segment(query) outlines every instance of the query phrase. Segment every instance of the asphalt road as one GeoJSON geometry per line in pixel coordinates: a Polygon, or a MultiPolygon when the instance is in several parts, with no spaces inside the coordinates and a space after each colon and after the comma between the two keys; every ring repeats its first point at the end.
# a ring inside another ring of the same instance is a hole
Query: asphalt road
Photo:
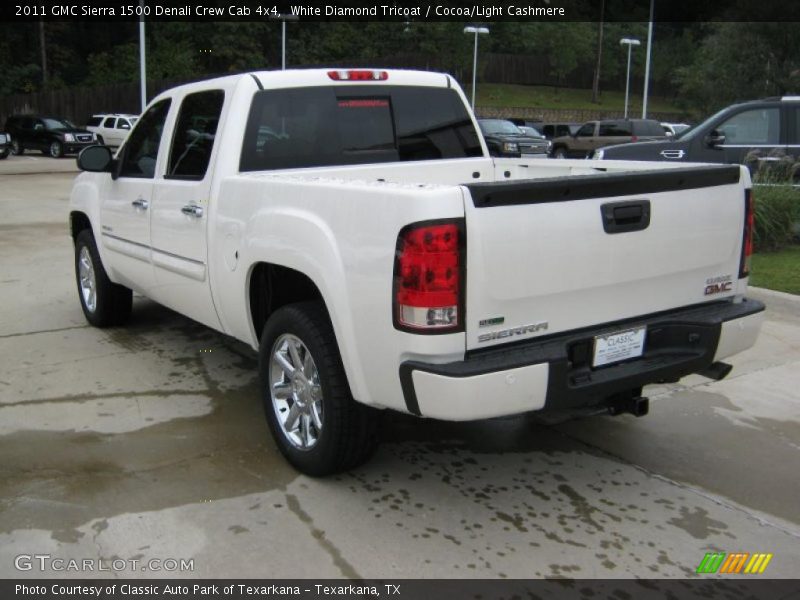
{"type": "MultiPolygon", "coordinates": [[[[691,377],[680,384],[650,388],[651,414],[646,417],[600,417],[552,425],[524,417],[464,424],[417,420],[397,414],[385,414],[382,444],[373,461],[351,473],[328,479],[301,477],[284,463],[270,439],[258,399],[255,358],[251,349],[138,296],[130,327],[102,331],[86,325],[76,297],[71,241],[67,234],[67,199],[73,174],[2,174],[20,170],[21,157],[0,162],[0,571],[0,577],[110,576],[106,573],[16,570],[19,555],[131,561],[116,576],[283,577],[690,578],[707,551],[773,553],[765,577],[797,577],[800,553],[800,300],[753,291],[769,304],[767,321],[757,347],[733,359],[735,370],[723,383],[691,377]],[[141,569],[152,559],[193,559],[193,570],[180,573],[141,569]]],[[[55,168],[67,170],[74,161],[63,158],[55,168]]]]}

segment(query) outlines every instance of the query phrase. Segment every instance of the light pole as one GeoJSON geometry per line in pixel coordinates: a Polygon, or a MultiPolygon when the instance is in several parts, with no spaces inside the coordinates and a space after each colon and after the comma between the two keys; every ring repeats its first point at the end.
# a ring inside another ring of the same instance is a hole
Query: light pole
{"type": "Polygon", "coordinates": [[[628,46],[627,65],[626,88],[625,93],[624,116],[626,120],[628,116],[628,107],[629,91],[630,77],[631,55],[632,46],[640,46],[640,40],[633,38],[622,38],[619,44],[628,46]]]}
{"type": "Polygon", "coordinates": [[[654,4],[655,0],[651,0],[650,5],[650,18],[648,28],[648,33],[645,72],[645,76],[643,96],[642,119],[647,119],[647,109],[649,85],[652,39],[653,35],[654,15],[654,4]]]}
{"type": "Polygon", "coordinates": [[[140,75],[140,83],[141,109],[141,113],[144,113],[147,103],[146,80],[146,53],[145,46],[146,42],[144,14],[144,0],[140,0],[140,5],[142,8],[139,25],[140,75]]]}
{"type": "Polygon", "coordinates": [[[489,29],[485,27],[480,27],[466,26],[463,31],[466,34],[474,34],[474,49],[473,70],[472,93],[472,107],[473,113],[475,108],[476,82],[477,63],[478,45],[478,34],[489,34],[489,29]]]}
{"type": "Polygon", "coordinates": [[[276,19],[281,21],[281,70],[286,70],[286,21],[298,21],[299,19],[298,15],[285,14],[281,14],[271,18],[276,19]]]}

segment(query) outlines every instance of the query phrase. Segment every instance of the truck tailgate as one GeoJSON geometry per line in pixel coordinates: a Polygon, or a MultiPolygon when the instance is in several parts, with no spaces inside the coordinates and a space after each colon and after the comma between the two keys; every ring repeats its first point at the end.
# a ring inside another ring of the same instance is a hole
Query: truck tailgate
{"type": "Polygon", "coordinates": [[[741,167],[726,165],[615,173],[523,181],[466,185],[467,273],[466,318],[467,350],[471,350],[601,324],[732,296],[737,292],[745,209],[741,167]]]}

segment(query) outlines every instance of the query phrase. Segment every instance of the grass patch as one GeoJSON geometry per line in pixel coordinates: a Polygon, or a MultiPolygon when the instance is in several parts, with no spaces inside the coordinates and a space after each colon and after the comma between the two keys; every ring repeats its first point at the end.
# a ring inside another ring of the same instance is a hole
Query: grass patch
{"type": "MultiPolygon", "coordinates": [[[[595,104],[591,102],[591,90],[582,89],[504,84],[478,83],[476,103],[478,110],[481,106],[490,107],[509,107],[561,109],[610,110],[624,111],[624,92],[606,91],[601,93],[599,103],[595,104]]],[[[648,101],[648,111],[682,113],[681,109],[664,98],[649,96],[648,101]]],[[[641,116],[642,98],[640,94],[632,94],[629,99],[629,114],[635,117],[641,116]]],[[[466,95],[471,98],[471,86],[468,82],[464,87],[466,95]]]]}
{"type": "Polygon", "coordinates": [[[800,295],[800,245],[793,245],[783,250],[774,252],[759,252],[752,256],[750,284],[774,290],[800,295]]]}

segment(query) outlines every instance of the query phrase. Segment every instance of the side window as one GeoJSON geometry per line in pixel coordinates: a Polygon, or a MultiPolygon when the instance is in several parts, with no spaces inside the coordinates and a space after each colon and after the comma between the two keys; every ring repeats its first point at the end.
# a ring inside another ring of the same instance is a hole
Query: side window
{"type": "Polygon", "coordinates": [[[117,129],[130,130],[131,126],[127,119],[121,118],[117,120],[117,129]]]}
{"type": "Polygon", "coordinates": [[[120,176],[127,177],[154,178],[155,169],[159,146],[171,100],[165,99],[152,106],[143,116],[139,125],[130,135],[125,145],[120,172],[120,176]]]}
{"type": "Polygon", "coordinates": [[[577,137],[589,137],[593,136],[594,132],[595,124],[593,123],[587,123],[580,128],[576,134],[577,137]]]}
{"type": "Polygon", "coordinates": [[[780,127],[779,108],[763,108],[746,110],[735,115],[717,127],[717,130],[724,134],[726,138],[725,145],[777,145],[779,141],[779,131],[780,127]]]}
{"type": "Polygon", "coordinates": [[[790,134],[789,143],[795,145],[800,145],[800,107],[793,108],[794,126],[790,134]]]}
{"type": "Polygon", "coordinates": [[[106,128],[115,128],[116,118],[110,117],[105,119],[102,126],[106,128]]]}
{"type": "Polygon", "coordinates": [[[601,122],[599,126],[599,136],[614,137],[622,137],[631,136],[632,132],[628,123],[611,121],[613,122],[601,122]]]}
{"type": "Polygon", "coordinates": [[[220,90],[210,90],[187,95],[183,100],[175,129],[166,177],[171,178],[201,180],[205,175],[209,163],[224,99],[224,92],[220,90]]]}

